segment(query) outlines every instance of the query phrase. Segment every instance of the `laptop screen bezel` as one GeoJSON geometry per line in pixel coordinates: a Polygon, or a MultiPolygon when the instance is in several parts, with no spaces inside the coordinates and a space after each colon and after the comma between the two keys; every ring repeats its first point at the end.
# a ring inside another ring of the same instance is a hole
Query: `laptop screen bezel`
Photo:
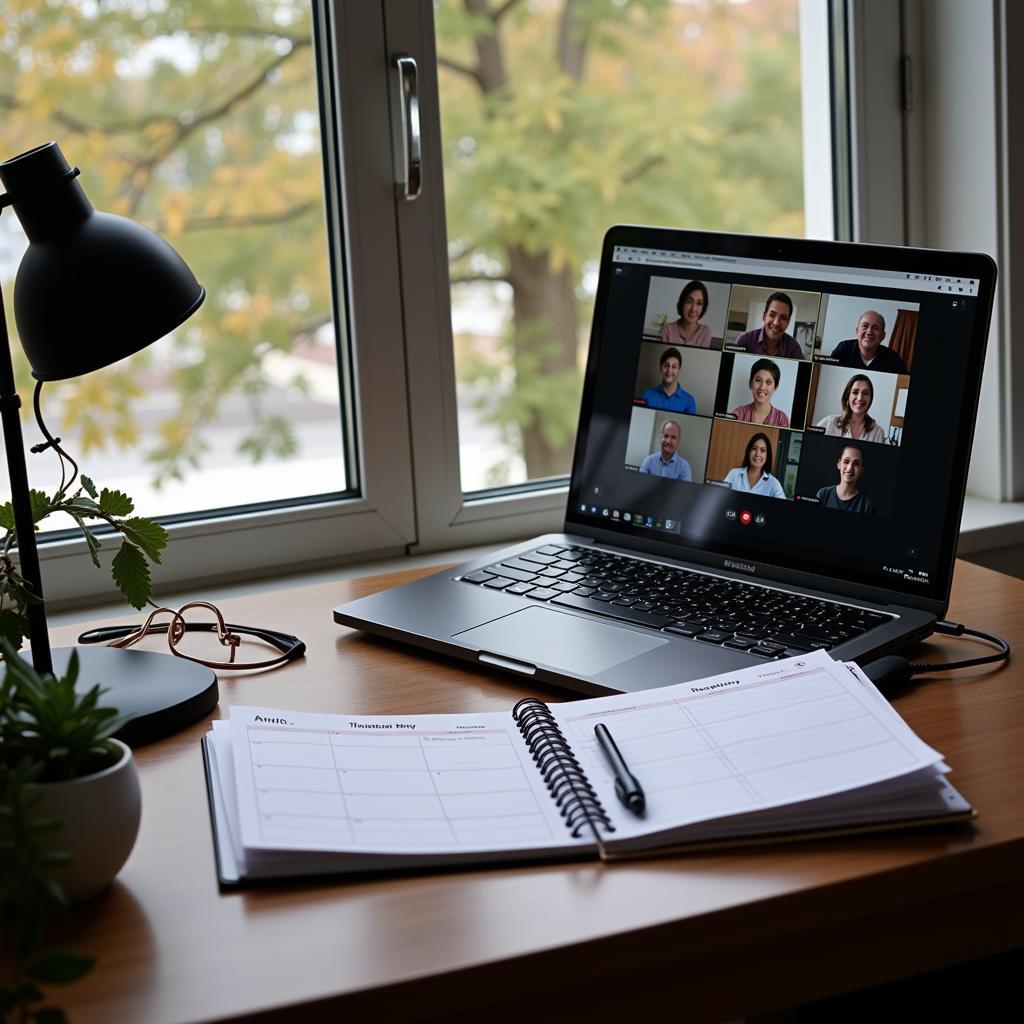
{"type": "Polygon", "coordinates": [[[952,450],[950,484],[942,512],[944,518],[939,553],[933,577],[925,589],[912,591],[864,580],[836,581],[835,568],[821,565],[804,572],[745,553],[741,557],[755,577],[809,586],[828,584],[828,588],[883,602],[893,602],[944,614],[948,602],[979,400],[997,268],[986,254],[867,244],[733,234],[617,224],[606,232],[602,252],[565,521],[565,532],[581,534],[621,547],[680,560],[689,560],[728,571],[737,554],[696,548],[683,542],[662,542],[655,536],[636,537],[605,528],[577,512],[576,497],[582,484],[589,429],[593,417],[595,387],[615,248],[622,247],[704,254],[741,259],[765,260],[949,277],[975,278],[980,282],[963,387],[960,424],[952,450]]]}

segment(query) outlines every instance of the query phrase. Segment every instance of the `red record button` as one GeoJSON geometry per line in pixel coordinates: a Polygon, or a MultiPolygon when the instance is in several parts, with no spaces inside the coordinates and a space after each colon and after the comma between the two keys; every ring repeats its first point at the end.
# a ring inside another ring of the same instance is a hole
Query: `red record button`
{"type": "Polygon", "coordinates": [[[749,525],[751,522],[753,517],[751,512],[747,510],[742,510],[739,516],[740,522],[744,525],[749,525]]]}

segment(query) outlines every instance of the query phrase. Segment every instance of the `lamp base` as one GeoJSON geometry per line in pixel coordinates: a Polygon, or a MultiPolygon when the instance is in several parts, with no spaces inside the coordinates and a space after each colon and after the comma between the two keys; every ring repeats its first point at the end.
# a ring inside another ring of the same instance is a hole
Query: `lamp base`
{"type": "Polygon", "coordinates": [[[80,668],[75,690],[82,695],[98,683],[104,692],[100,699],[101,705],[115,707],[122,713],[133,713],[133,717],[115,736],[132,747],[137,747],[183,730],[211,712],[218,704],[219,694],[216,674],[207,667],[169,654],[104,647],[77,646],[52,649],[54,673],[64,675],[72,652],[77,652],[80,668]]]}

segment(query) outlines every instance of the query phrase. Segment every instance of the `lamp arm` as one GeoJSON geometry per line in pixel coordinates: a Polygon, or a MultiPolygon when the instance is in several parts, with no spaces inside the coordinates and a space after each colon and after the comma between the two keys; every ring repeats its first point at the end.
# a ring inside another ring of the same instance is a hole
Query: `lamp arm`
{"type": "Polygon", "coordinates": [[[21,399],[17,394],[2,294],[0,289],[0,414],[3,429],[21,574],[35,598],[26,607],[33,664],[38,672],[52,674],[52,661],[45,610],[42,598],[41,574],[32,513],[29,484],[20,416],[21,399]]]}

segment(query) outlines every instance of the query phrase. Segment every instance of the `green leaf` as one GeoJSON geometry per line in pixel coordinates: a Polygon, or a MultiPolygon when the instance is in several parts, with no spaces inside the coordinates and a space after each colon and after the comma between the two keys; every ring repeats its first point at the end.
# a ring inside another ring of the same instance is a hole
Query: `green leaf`
{"type": "Polygon", "coordinates": [[[160,564],[160,553],[166,546],[168,542],[168,533],[163,527],[149,519],[137,517],[125,520],[118,524],[126,539],[141,549],[152,562],[160,564]]]}
{"type": "Polygon", "coordinates": [[[80,477],[80,482],[85,490],[91,498],[96,499],[98,496],[97,490],[95,485],[91,478],[83,474],[80,477]]]}
{"type": "Polygon", "coordinates": [[[91,970],[95,962],[95,958],[68,950],[54,949],[42,953],[26,966],[26,974],[33,980],[42,984],[65,984],[78,980],[91,970]]]}
{"type": "Polygon", "coordinates": [[[101,564],[99,558],[98,553],[101,547],[99,540],[95,537],[86,525],[81,515],[68,507],[62,509],[75,520],[85,538],[91,559],[95,567],[99,568],[101,564]]]}
{"type": "Polygon", "coordinates": [[[95,516],[100,513],[100,506],[92,499],[79,496],[65,503],[64,508],[70,510],[86,515],[95,516]]]}
{"type": "Polygon", "coordinates": [[[129,515],[134,509],[133,501],[127,494],[121,491],[104,488],[101,492],[99,498],[99,507],[107,515],[118,517],[129,515]]]}
{"type": "Polygon", "coordinates": [[[15,648],[20,648],[22,639],[29,636],[29,624],[26,616],[10,609],[1,609],[0,614],[0,635],[7,639],[15,648]]]}
{"type": "Polygon", "coordinates": [[[139,548],[125,540],[112,562],[112,575],[115,583],[128,603],[137,609],[143,608],[151,596],[152,586],[148,563],[139,548]]]}
{"type": "MultiPolygon", "coordinates": [[[[30,489],[30,501],[33,523],[37,523],[54,509],[47,493],[34,489],[30,489]]],[[[12,501],[0,506],[0,527],[9,531],[15,529],[14,515],[12,501]]]]}
{"type": "Polygon", "coordinates": [[[7,593],[11,599],[19,608],[24,608],[27,604],[39,603],[41,599],[36,596],[28,587],[24,579],[14,571],[0,577],[0,591],[7,593]]]}
{"type": "Polygon", "coordinates": [[[53,510],[53,506],[48,495],[44,492],[31,488],[30,495],[33,523],[37,523],[53,510]]]}

